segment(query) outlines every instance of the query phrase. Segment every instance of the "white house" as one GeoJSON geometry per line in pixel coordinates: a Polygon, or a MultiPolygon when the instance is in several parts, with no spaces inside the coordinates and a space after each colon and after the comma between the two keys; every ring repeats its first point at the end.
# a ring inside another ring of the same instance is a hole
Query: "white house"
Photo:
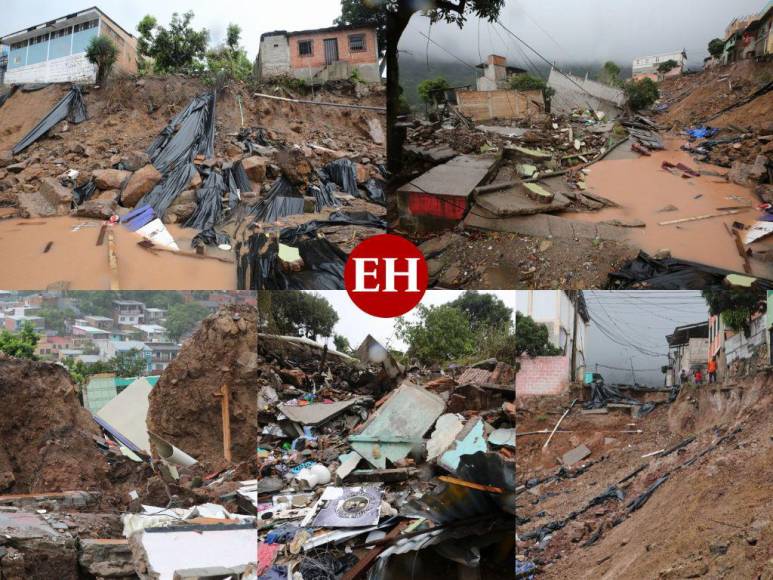
{"type": "Polygon", "coordinates": [[[633,60],[632,67],[632,78],[635,80],[646,78],[656,81],[663,77],[676,76],[683,74],[687,69],[687,58],[686,51],[682,50],[654,55],[638,57],[633,60]],[[678,65],[664,74],[658,72],[658,67],[663,63],[671,60],[675,61],[678,65]]]}

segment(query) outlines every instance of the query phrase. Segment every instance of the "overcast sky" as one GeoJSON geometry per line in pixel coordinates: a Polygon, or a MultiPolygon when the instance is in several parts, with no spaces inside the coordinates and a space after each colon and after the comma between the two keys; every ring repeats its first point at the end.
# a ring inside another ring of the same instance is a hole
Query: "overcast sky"
{"type": "Polygon", "coordinates": [[[210,43],[216,45],[224,40],[227,26],[231,21],[242,27],[242,43],[251,59],[257,56],[260,34],[274,30],[300,30],[333,26],[333,20],[340,15],[340,0],[219,0],[213,1],[191,0],[166,0],[162,2],[147,0],[103,0],[97,3],[92,0],[61,0],[54,2],[47,0],[3,0],[0,21],[0,36],[4,35],[88,8],[95,4],[112,19],[129,32],[137,36],[136,26],[145,14],[152,14],[163,26],[167,26],[173,12],[183,13],[191,9],[196,14],[192,24],[196,29],[207,28],[210,33],[210,43]]]}
{"type": "MultiPolygon", "coordinates": [[[[500,16],[501,23],[551,61],[578,62],[615,60],[619,63],[630,63],[634,57],[686,49],[690,64],[698,66],[708,54],[706,48],[710,39],[723,36],[725,28],[734,17],[758,12],[765,6],[766,0],[616,0],[508,0],[500,16]]],[[[438,23],[432,26],[430,38],[470,64],[481,63],[490,52],[507,56],[509,63],[528,68],[520,50],[526,51],[530,59],[537,61],[538,57],[519,43],[499,26],[471,17],[462,31],[454,24],[438,23]]],[[[401,38],[399,48],[422,59],[426,58],[427,40],[418,33],[428,34],[429,18],[416,14],[401,38]]],[[[448,60],[452,58],[430,43],[429,59],[448,60]]]]}
{"type": "Polygon", "coordinates": [[[595,372],[595,364],[627,369],[623,371],[599,367],[599,371],[608,383],[622,383],[631,384],[635,381],[652,386],[662,386],[665,379],[659,368],[667,363],[668,347],[665,336],[672,333],[676,326],[708,321],[708,307],[698,291],[585,291],[584,293],[591,318],[591,322],[586,344],[587,369],[595,372]],[[629,370],[633,363],[634,373],[629,370]],[[651,356],[658,353],[662,356],[651,356]]]}
{"type": "MultiPolygon", "coordinates": [[[[329,301],[338,314],[339,320],[334,329],[334,333],[345,336],[353,348],[357,348],[369,333],[385,346],[403,351],[408,346],[395,336],[394,330],[396,319],[373,317],[359,309],[350,299],[346,291],[316,291],[315,294],[322,296],[329,301]]],[[[438,305],[452,301],[460,295],[462,291],[438,290],[428,290],[425,294],[421,303],[426,306],[438,305]]],[[[494,294],[515,312],[515,291],[480,291],[486,293],[494,294]]],[[[405,316],[414,317],[415,309],[405,316]]]]}

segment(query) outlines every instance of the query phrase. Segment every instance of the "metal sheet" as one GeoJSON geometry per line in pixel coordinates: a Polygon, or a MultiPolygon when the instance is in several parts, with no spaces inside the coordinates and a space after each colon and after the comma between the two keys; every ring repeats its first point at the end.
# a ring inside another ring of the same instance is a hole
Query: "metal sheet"
{"type": "Polygon", "coordinates": [[[457,436],[455,441],[451,445],[439,458],[438,464],[454,474],[457,471],[461,457],[479,452],[485,452],[488,450],[484,434],[484,421],[477,416],[474,420],[472,418],[457,436]]]}
{"type": "Polygon", "coordinates": [[[378,468],[385,468],[387,459],[394,462],[404,458],[415,444],[421,442],[422,438],[445,409],[445,403],[441,397],[409,382],[405,382],[393,392],[379,410],[371,415],[360,434],[349,437],[353,449],[374,466],[378,468]]]}
{"type": "Polygon", "coordinates": [[[342,401],[330,403],[312,403],[308,405],[300,406],[287,405],[283,404],[278,406],[278,410],[287,417],[291,421],[305,425],[315,426],[326,422],[358,403],[360,399],[356,398],[346,401],[342,401]]]}

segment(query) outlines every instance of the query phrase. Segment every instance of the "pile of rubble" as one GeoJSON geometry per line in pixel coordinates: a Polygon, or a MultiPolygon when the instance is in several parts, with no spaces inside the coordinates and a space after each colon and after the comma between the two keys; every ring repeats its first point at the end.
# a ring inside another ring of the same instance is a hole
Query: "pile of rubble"
{"type": "Polygon", "coordinates": [[[78,389],[63,366],[0,355],[0,405],[4,410],[0,422],[0,577],[9,580],[60,578],[70,580],[85,578],[129,580],[159,578],[195,579],[215,574],[236,579],[255,579],[255,521],[257,498],[255,443],[257,368],[257,316],[255,308],[234,304],[206,318],[153,388],[148,381],[135,381],[93,416],[81,405],[78,389]]]}
{"type": "Polygon", "coordinates": [[[258,573],[267,578],[286,578],[298,571],[306,578],[411,576],[428,578],[453,572],[454,568],[483,568],[486,572],[513,568],[512,530],[514,479],[514,368],[492,359],[466,368],[455,367],[442,372],[417,367],[405,369],[376,341],[368,336],[352,358],[302,338],[259,335],[258,536],[258,573]]]}

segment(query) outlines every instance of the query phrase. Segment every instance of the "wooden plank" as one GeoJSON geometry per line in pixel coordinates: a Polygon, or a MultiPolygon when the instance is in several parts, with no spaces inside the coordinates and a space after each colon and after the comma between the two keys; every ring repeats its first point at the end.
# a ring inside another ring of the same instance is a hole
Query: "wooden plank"
{"type": "MultiPolygon", "coordinates": [[[[342,580],[354,580],[364,574],[372,565],[381,553],[386,549],[387,545],[385,541],[385,543],[377,546],[371,549],[351,568],[344,574],[342,580]]],[[[401,533],[411,522],[406,520],[400,522],[391,530],[387,534],[383,540],[396,540],[401,533]]]]}
{"type": "Polygon", "coordinates": [[[110,290],[120,290],[118,267],[118,263],[116,251],[115,236],[114,230],[111,227],[108,231],[108,262],[110,270],[110,290]]]}
{"type": "Polygon", "coordinates": [[[659,225],[670,225],[702,220],[736,214],[742,211],[749,211],[747,210],[730,210],[730,211],[714,213],[712,214],[703,214],[703,215],[666,221],[657,223],[659,225]]]}
{"type": "Polygon", "coordinates": [[[179,256],[201,259],[217,260],[226,263],[235,263],[232,259],[203,254],[199,254],[182,250],[174,250],[158,246],[147,240],[142,240],[138,242],[139,246],[153,253],[162,252],[167,252],[179,256]]]}

